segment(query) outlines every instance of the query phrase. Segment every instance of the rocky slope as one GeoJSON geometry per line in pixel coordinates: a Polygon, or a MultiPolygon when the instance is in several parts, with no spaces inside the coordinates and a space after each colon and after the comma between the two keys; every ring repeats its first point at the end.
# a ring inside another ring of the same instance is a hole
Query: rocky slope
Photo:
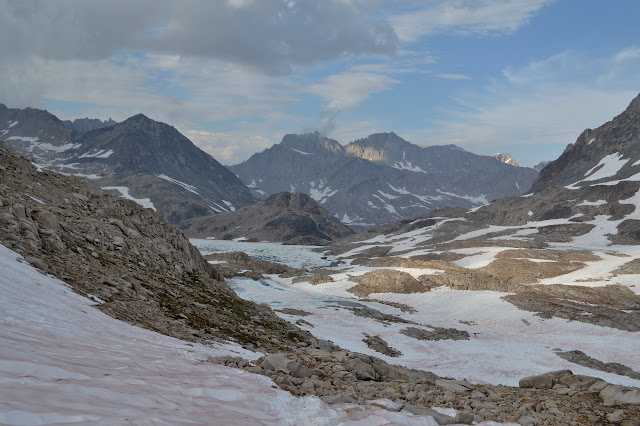
{"type": "Polygon", "coordinates": [[[574,144],[569,144],[561,156],[544,168],[532,186],[532,191],[537,191],[549,186],[562,186],[572,184],[581,187],[620,180],[630,180],[635,181],[635,175],[640,172],[640,152],[638,148],[638,141],[640,130],[640,96],[634,99],[625,111],[613,119],[594,130],[590,129],[585,130],[578,138],[574,144]]]}
{"type": "Polygon", "coordinates": [[[141,114],[137,115],[117,124],[109,122],[77,121],[71,124],[62,122],[48,112],[34,109],[10,109],[0,104],[0,139],[4,139],[20,153],[34,159],[37,164],[48,169],[92,178],[102,187],[110,187],[123,196],[136,199],[145,205],[153,208],[162,216],[174,224],[193,217],[209,215],[234,210],[255,201],[246,187],[236,176],[210,156],[198,148],[172,126],[152,120],[141,114]],[[76,132],[75,128],[92,130],[76,132]]]}
{"type": "Polygon", "coordinates": [[[72,176],[65,176],[45,170],[39,171],[28,161],[20,157],[10,148],[0,142],[0,242],[24,257],[27,262],[71,285],[74,290],[99,302],[101,310],[116,318],[172,336],[191,341],[233,340],[253,347],[276,348],[311,339],[309,335],[275,316],[270,309],[241,299],[228,287],[220,273],[205,261],[184,235],[151,210],[104,192],[92,181],[72,176]]]}
{"type": "Polygon", "coordinates": [[[179,227],[190,237],[195,238],[215,237],[217,239],[234,239],[241,238],[251,241],[262,241],[281,242],[288,244],[326,245],[335,239],[354,234],[352,230],[342,224],[318,205],[312,198],[305,194],[287,193],[275,194],[264,200],[232,212],[191,219],[179,227]]]}
{"type": "Polygon", "coordinates": [[[280,143],[231,168],[253,191],[254,195],[264,197],[283,191],[307,193],[343,223],[355,229],[424,215],[438,207],[453,206],[473,207],[485,204],[493,199],[511,195],[520,195],[528,189],[536,174],[535,170],[510,166],[487,156],[478,156],[452,145],[421,148],[404,140],[393,133],[375,134],[342,147],[337,141],[321,136],[318,132],[301,135],[286,135],[280,143]]]}
{"type": "Polygon", "coordinates": [[[534,166],[534,170],[540,171],[550,163],[552,162],[550,161],[541,161],[541,162],[534,166]]]}

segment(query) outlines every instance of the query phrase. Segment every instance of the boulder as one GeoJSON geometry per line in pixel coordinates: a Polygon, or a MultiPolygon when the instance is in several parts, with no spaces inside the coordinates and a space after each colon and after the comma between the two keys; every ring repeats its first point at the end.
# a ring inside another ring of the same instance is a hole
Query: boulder
{"type": "Polygon", "coordinates": [[[560,379],[568,375],[574,375],[570,370],[559,370],[535,376],[529,376],[524,378],[519,381],[519,386],[523,388],[550,389],[556,384],[560,383],[560,379]]]}
{"type": "Polygon", "coordinates": [[[640,389],[636,388],[627,387],[619,385],[609,384],[600,391],[599,396],[603,400],[604,404],[609,406],[627,404],[640,405],[640,389]]]}
{"type": "Polygon", "coordinates": [[[353,358],[346,362],[344,366],[347,370],[352,372],[358,379],[363,380],[375,380],[375,371],[372,365],[365,362],[359,358],[353,358]]]}
{"type": "Polygon", "coordinates": [[[437,386],[445,390],[458,394],[462,394],[469,393],[475,389],[474,386],[467,382],[455,380],[439,379],[434,382],[437,386]]]}
{"type": "Polygon", "coordinates": [[[307,378],[312,376],[311,370],[309,368],[294,361],[289,360],[284,354],[278,353],[280,354],[269,354],[261,364],[261,368],[262,367],[269,370],[273,370],[280,368],[287,370],[294,376],[300,378],[307,378]]]}

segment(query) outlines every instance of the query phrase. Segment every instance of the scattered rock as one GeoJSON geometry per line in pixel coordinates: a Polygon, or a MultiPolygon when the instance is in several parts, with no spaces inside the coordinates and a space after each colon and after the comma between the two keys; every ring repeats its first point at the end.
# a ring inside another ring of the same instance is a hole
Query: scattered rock
{"type": "Polygon", "coordinates": [[[363,340],[368,346],[370,348],[378,352],[391,357],[397,357],[402,355],[401,352],[389,346],[387,342],[383,340],[380,336],[371,336],[367,335],[363,340]]]}
{"type": "Polygon", "coordinates": [[[430,331],[414,327],[409,327],[400,331],[400,333],[419,340],[430,340],[434,341],[443,340],[470,340],[469,332],[452,328],[443,328],[437,327],[430,331]]]}

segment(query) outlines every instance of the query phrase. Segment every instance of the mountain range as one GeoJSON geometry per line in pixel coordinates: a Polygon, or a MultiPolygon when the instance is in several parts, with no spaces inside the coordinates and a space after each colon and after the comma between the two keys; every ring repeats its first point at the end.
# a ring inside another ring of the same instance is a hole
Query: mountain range
{"type": "Polygon", "coordinates": [[[518,167],[508,154],[495,157],[472,154],[454,145],[421,147],[406,141],[393,133],[380,133],[343,145],[316,132],[301,135],[289,134],[279,143],[240,164],[226,168],[171,126],[139,114],[119,123],[112,120],[83,119],[62,121],[48,112],[32,108],[11,109],[0,103],[0,137],[22,154],[32,158],[39,166],[64,173],[88,177],[95,180],[101,186],[154,209],[172,223],[186,229],[188,221],[198,218],[199,229],[214,229],[217,225],[216,214],[234,211],[279,192],[306,193],[342,223],[356,230],[397,220],[422,216],[438,208],[450,206],[477,207],[497,198],[526,193],[537,174],[533,169],[518,167]]]}
{"type": "Polygon", "coordinates": [[[288,134],[276,145],[252,156],[246,161],[230,167],[252,190],[256,197],[265,197],[281,191],[300,192],[308,194],[343,223],[357,229],[403,219],[422,216],[436,209],[448,206],[475,207],[483,205],[496,198],[524,194],[530,187],[537,174],[534,170],[504,163],[497,158],[473,154],[454,145],[420,147],[404,140],[394,133],[378,133],[343,146],[336,141],[315,132],[301,135],[288,134]]]}
{"type": "Polygon", "coordinates": [[[195,145],[173,127],[139,114],[119,123],[111,125],[112,121],[88,120],[63,122],[48,112],[35,109],[10,109],[0,104],[0,137],[20,153],[33,159],[41,167],[65,173],[88,177],[95,180],[102,188],[111,188],[126,197],[137,200],[147,207],[151,207],[173,224],[195,217],[236,210],[255,201],[249,190],[233,173],[195,145]],[[77,131],[72,128],[88,128],[92,130],[77,131]]]}

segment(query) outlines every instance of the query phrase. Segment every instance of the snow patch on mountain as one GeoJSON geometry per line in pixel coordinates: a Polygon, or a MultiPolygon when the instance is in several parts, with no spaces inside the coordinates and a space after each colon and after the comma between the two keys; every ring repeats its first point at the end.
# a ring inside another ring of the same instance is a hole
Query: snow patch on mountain
{"type": "Polygon", "coordinates": [[[115,190],[119,192],[121,197],[126,199],[131,200],[139,204],[145,208],[150,208],[156,211],[156,209],[154,205],[149,198],[141,198],[143,199],[136,198],[129,194],[129,188],[121,186],[110,186],[108,187],[102,187],[103,190],[115,190]]]}
{"type": "Polygon", "coordinates": [[[467,200],[474,204],[479,205],[485,205],[489,203],[489,202],[484,194],[478,195],[480,196],[461,195],[453,193],[443,191],[437,188],[437,192],[447,196],[459,198],[467,200]]]}
{"type": "Polygon", "coordinates": [[[576,205],[577,206],[597,206],[606,204],[608,202],[605,200],[600,200],[593,202],[589,202],[591,201],[584,200],[584,201],[576,205]]]}
{"type": "Polygon", "coordinates": [[[406,160],[406,152],[407,151],[403,150],[403,158],[402,162],[396,162],[391,166],[394,168],[401,170],[409,170],[407,171],[426,173],[428,173],[417,165],[413,165],[410,161],[406,160]]]}
{"type": "Polygon", "coordinates": [[[352,225],[369,226],[373,226],[375,225],[371,223],[367,223],[361,218],[356,214],[352,217],[346,213],[344,213],[342,219],[340,219],[340,222],[346,225],[352,225]]]}
{"type": "Polygon", "coordinates": [[[87,153],[82,154],[77,158],[107,158],[115,152],[111,149],[109,150],[100,150],[96,152],[91,154],[87,153]]]}
{"type": "MultiPolygon", "coordinates": [[[[329,198],[336,194],[339,190],[332,190],[330,186],[325,187],[326,181],[327,180],[321,179],[318,184],[318,188],[315,188],[315,181],[310,183],[311,187],[308,192],[310,197],[320,204],[324,204],[327,200],[329,198]]],[[[294,192],[293,190],[290,192],[294,192]]]]}
{"type": "Polygon", "coordinates": [[[311,153],[303,151],[302,151],[294,148],[288,147],[292,150],[301,154],[306,155],[311,155],[315,153],[311,153]]]}
{"type": "Polygon", "coordinates": [[[156,176],[158,177],[178,185],[182,187],[188,191],[197,195],[201,195],[196,191],[196,187],[177,180],[165,175],[166,174],[161,174],[156,176]]]}
{"type": "Polygon", "coordinates": [[[38,149],[43,151],[61,153],[73,149],[79,148],[82,144],[75,144],[70,142],[60,145],[54,145],[50,143],[46,142],[40,142],[38,137],[12,136],[6,139],[8,141],[14,140],[18,140],[24,142],[28,142],[30,145],[26,147],[26,151],[32,153],[34,149],[38,149]]]}

